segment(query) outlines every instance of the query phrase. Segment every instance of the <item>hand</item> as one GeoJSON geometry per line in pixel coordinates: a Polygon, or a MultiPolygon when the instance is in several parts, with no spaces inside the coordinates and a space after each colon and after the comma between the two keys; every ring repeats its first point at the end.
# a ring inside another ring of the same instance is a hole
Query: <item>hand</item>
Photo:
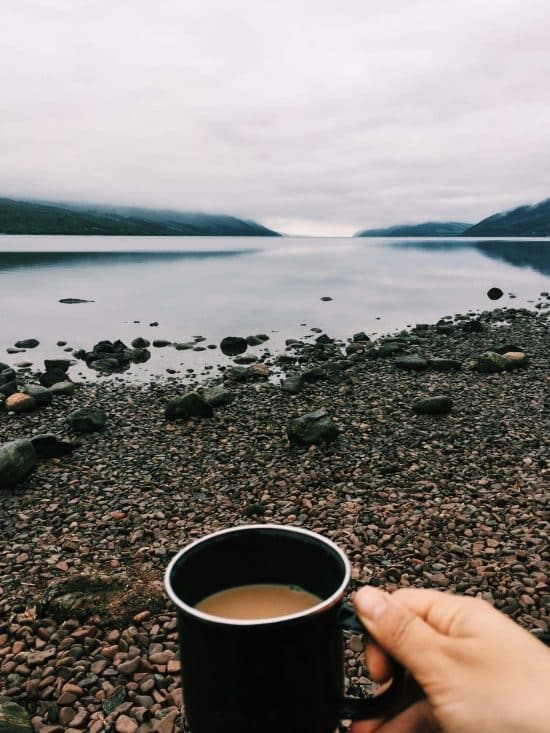
{"type": "Polygon", "coordinates": [[[365,655],[371,678],[381,683],[392,675],[385,651],[407,668],[425,692],[426,698],[416,702],[390,720],[355,722],[350,733],[532,733],[547,733],[550,729],[550,651],[537,639],[484,601],[430,590],[401,589],[391,595],[366,586],[355,595],[354,602],[358,616],[374,640],[368,644],[365,655]]]}

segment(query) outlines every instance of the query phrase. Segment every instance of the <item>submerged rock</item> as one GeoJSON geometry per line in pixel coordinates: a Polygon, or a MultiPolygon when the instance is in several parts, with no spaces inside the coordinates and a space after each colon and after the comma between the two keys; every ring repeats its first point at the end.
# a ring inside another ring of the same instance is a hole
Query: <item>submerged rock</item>
{"type": "Polygon", "coordinates": [[[247,350],[248,344],[246,339],[241,337],[228,336],[223,339],[220,344],[220,348],[223,353],[228,356],[235,356],[243,353],[247,350]]]}
{"type": "Polygon", "coordinates": [[[337,439],[339,431],[336,425],[328,415],[324,408],[317,411],[303,415],[290,421],[287,428],[287,434],[291,443],[302,446],[306,445],[328,443],[332,442],[337,439]]]}
{"type": "Polygon", "coordinates": [[[35,450],[31,442],[25,439],[20,439],[3,444],[0,448],[0,489],[11,489],[27,476],[36,467],[38,458],[35,450]]]}

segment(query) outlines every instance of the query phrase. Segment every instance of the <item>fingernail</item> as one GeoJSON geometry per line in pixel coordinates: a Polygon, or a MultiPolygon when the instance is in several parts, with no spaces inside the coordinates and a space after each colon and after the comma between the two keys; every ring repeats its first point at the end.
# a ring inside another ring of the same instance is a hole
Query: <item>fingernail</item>
{"type": "Polygon", "coordinates": [[[388,598],[387,594],[371,587],[364,587],[357,592],[354,599],[355,606],[359,614],[371,619],[375,620],[380,617],[385,610],[388,604],[388,598]]]}

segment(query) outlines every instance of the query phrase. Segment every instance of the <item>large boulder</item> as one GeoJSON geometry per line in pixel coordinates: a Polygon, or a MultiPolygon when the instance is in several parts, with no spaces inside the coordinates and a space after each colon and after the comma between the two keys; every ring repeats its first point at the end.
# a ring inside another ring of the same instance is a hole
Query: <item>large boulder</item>
{"type": "Polygon", "coordinates": [[[412,406],[413,411],[419,414],[440,415],[446,414],[450,412],[454,403],[450,397],[442,395],[435,395],[429,397],[417,399],[412,406]]]}
{"type": "Polygon", "coordinates": [[[70,453],[78,446],[68,441],[64,441],[54,434],[39,434],[32,437],[30,441],[34,448],[39,459],[44,459],[56,457],[61,457],[70,453]]]}
{"type": "Polygon", "coordinates": [[[215,385],[203,391],[203,396],[207,403],[213,407],[217,407],[229,404],[230,403],[235,400],[236,394],[222,385],[215,385]]]}
{"type": "Polygon", "coordinates": [[[38,405],[35,399],[31,395],[20,392],[16,392],[6,398],[5,403],[5,408],[16,413],[20,413],[31,412],[37,409],[38,405]]]}
{"type": "Polygon", "coordinates": [[[104,428],[106,420],[106,415],[104,410],[98,407],[84,407],[76,410],[69,414],[67,421],[72,431],[79,434],[84,434],[99,431],[104,428]]]}
{"type": "Polygon", "coordinates": [[[177,396],[170,399],[165,411],[165,418],[169,420],[180,419],[192,417],[210,417],[214,414],[212,407],[200,393],[192,391],[181,396],[177,396]]]}
{"type": "Polygon", "coordinates": [[[220,344],[221,351],[228,356],[235,356],[243,353],[247,350],[248,344],[245,338],[239,337],[230,336],[223,338],[220,344]]]}
{"type": "Polygon", "coordinates": [[[336,425],[323,408],[314,412],[305,414],[290,421],[287,427],[287,434],[289,439],[292,444],[303,446],[314,444],[330,443],[337,439],[339,431],[336,425]]]}
{"type": "Polygon", "coordinates": [[[35,450],[31,442],[25,439],[20,439],[3,444],[0,448],[0,489],[11,489],[26,477],[36,467],[38,458],[35,450]]]}
{"type": "Polygon", "coordinates": [[[32,729],[28,713],[23,707],[6,697],[0,697],[0,733],[32,733],[32,729]]]}

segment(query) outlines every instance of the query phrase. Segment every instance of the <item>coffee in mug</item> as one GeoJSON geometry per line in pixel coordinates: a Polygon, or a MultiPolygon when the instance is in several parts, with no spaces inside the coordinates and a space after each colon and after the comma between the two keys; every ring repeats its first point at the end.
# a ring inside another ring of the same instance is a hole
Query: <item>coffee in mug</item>
{"type": "Polygon", "coordinates": [[[235,587],[212,594],[198,603],[195,607],[204,613],[219,617],[233,619],[262,619],[279,617],[303,611],[321,602],[321,598],[297,586],[293,586],[277,584],[255,584],[235,587]]]}

